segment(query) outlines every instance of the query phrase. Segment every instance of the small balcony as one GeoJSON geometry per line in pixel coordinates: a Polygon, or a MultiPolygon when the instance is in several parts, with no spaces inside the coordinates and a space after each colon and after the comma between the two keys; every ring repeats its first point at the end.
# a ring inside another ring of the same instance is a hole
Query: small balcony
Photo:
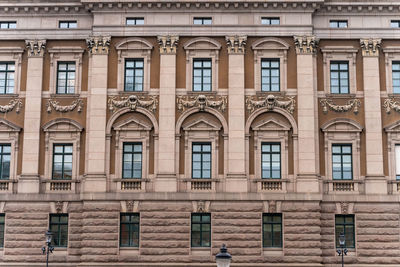
{"type": "Polygon", "coordinates": [[[325,192],[332,193],[339,193],[337,194],[346,193],[360,193],[360,189],[359,185],[363,182],[362,181],[356,180],[327,180],[329,181],[324,181],[325,187],[325,192]]]}
{"type": "Polygon", "coordinates": [[[46,184],[45,186],[46,192],[51,193],[75,193],[76,191],[76,184],[80,182],[77,180],[44,180],[46,181],[42,181],[46,184]]]}
{"type": "Polygon", "coordinates": [[[0,193],[12,193],[13,191],[14,184],[16,183],[16,180],[0,180],[0,193]]]}
{"type": "Polygon", "coordinates": [[[287,192],[287,183],[290,181],[287,179],[267,179],[263,178],[265,179],[254,179],[253,182],[257,183],[257,192],[277,192],[282,193],[287,192]]]}
{"type": "Polygon", "coordinates": [[[117,191],[120,192],[144,192],[146,187],[146,182],[150,181],[148,179],[138,178],[124,178],[122,179],[114,179],[114,183],[115,181],[117,184],[117,191]]]}
{"type": "Polygon", "coordinates": [[[186,188],[187,192],[215,192],[216,186],[216,182],[220,181],[217,179],[184,179],[184,182],[186,182],[186,188]]]}

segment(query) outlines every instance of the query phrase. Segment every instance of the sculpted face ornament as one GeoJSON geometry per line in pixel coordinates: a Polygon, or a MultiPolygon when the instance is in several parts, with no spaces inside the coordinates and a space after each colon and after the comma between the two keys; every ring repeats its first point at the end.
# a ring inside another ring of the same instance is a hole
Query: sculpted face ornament
{"type": "Polygon", "coordinates": [[[137,106],[138,102],[138,99],[136,95],[130,95],[128,98],[128,104],[131,110],[135,110],[137,106]]]}
{"type": "Polygon", "coordinates": [[[217,109],[223,112],[226,110],[227,104],[227,97],[225,96],[213,96],[200,95],[196,96],[178,96],[177,99],[177,106],[179,111],[181,112],[185,111],[186,108],[198,107],[200,111],[204,111],[206,107],[213,108],[217,109]]]}
{"type": "Polygon", "coordinates": [[[117,101],[117,97],[110,97],[108,101],[109,109],[112,113],[113,112],[115,108],[119,108],[128,107],[131,111],[135,111],[138,107],[141,107],[146,109],[153,113],[155,112],[157,108],[158,100],[156,96],[140,97],[136,95],[130,95],[127,97],[122,97],[118,100],[117,101]]]}
{"type": "Polygon", "coordinates": [[[267,108],[267,110],[272,110],[276,107],[282,108],[286,110],[293,115],[295,102],[294,97],[288,97],[288,100],[280,100],[281,98],[274,95],[269,95],[265,97],[261,96],[257,97],[257,95],[254,100],[252,96],[247,96],[246,99],[246,105],[249,112],[251,113],[260,108],[267,108]]]}

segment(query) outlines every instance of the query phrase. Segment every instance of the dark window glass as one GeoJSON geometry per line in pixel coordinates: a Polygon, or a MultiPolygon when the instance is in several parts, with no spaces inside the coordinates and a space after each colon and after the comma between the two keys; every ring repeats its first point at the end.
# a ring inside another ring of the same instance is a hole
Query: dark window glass
{"type": "Polygon", "coordinates": [[[0,62],[0,94],[10,94],[14,93],[14,82],[15,68],[15,64],[10,62],[0,62]]]}
{"type": "Polygon", "coordinates": [[[144,18],[142,17],[135,17],[133,18],[127,18],[126,21],[126,25],[130,26],[135,25],[144,25],[144,18]]]}
{"type": "Polygon", "coordinates": [[[198,25],[211,25],[212,23],[212,18],[210,17],[197,17],[193,19],[193,24],[198,25]]]}
{"type": "Polygon", "coordinates": [[[142,178],[142,144],[140,143],[124,143],[123,148],[123,178],[142,178]]]}
{"type": "Polygon", "coordinates": [[[16,21],[0,21],[0,29],[15,29],[16,27],[16,21]]]}
{"type": "Polygon", "coordinates": [[[280,23],[280,18],[276,17],[262,17],[261,20],[261,24],[266,25],[279,25],[280,23]]]}
{"type": "Polygon", "coordinates": [[[280,91],[280,61],[277,59],[262,59],[261,64],[261,90],[264,91],[269,91],[276,92],[280,91]]]}
{"type": "Polygon", "coordinates": [[[263,214],[263,247],[282,247],[282,214],[263,214]]]}
{"type": "Polygon", "coordinates": [[[348,23],[347,20],[330,20],[330,27],[333,28],[346,28],[348,27],[348,23]]]}
{"type": "Polygon", "coordinates": [[[123,247],[138,247],[139,245],[140,222],[140,217],[139,213],[121,213],[120,216],[120,246],[123,247]]]}
{"type": "Polygon", "coordinates": [[[51,231],[53,235],[52,240],[52,245],[56,247],[67,247],[68,241],[68,214],[50,214],[50,231],[51,231]]]}
{"type": "Polygon", "coordinates": [[[333,179],[344,180],[349,180],[353,179],[352,174],[352,145],[350,144],[336,144],[332,145],[332,165],[333,179]]]}
{"type": "Polygon", "coordinates": [[[5,214],[0,214],[0,247],[4,247],[4,241],[5,225],[5,214]]]}
{"type": "Polygon", "coordinates": [[[393,89],[393,93],[398,94],[400,94],[400,62],[392,62],[392,79],[393,89]]]}
{"type": "Polygon", "coordinates": [[[336,61],[332,61],[330,64],[330,79],[331,93],[334,94],[348,94],[349,92],[349,68],[348,63],[347,61],[343,62],[336,61]]]}
{"type": "Polygon", "coordinates": [[[400,180],[400,144],[396,144],[395,147],[395,157],[396,167],[395,165],[396,169],[396,179],[399,180],[400,180]]]}
{"type": "Polygon", "coordinates": [[[75,92],[75,77],[76,73],[75,62],[58,62],[57,75],[57,94],[74,94],[75,92]]]}
{"type": "Polygon", "coordinates": [[[211,214],[207,213],[193,213],[191,217],[191,246],[194,247],[210,247],[211,245],[211,214]]]}
{"type": "Polygon", "coordinates": [[[59,28],[65,29],[72,28],[77,28],[77,21],[60,21],[59,24],[59,28]]]}
{"type": "Polygon", "coordinates": [[[192,178],[211,178],[211,143],[193,143],[192,146],[192,178]]]}
{"type": "Polygon", "coordinates": [[[73,149],[73,145],[71,144],[55,144],[53,148],[53,170],[52,179],[57,180],[68,180],[72,179],[72,167],[73,149]]]}
{"type": "Polygon", "coordinates": [[[193,91],[211,91],[212,89],[212,64],[211,59],[194,59],[193,62],[193,91]]]}
{"type": "Polygon", "coordinates": [[[125,62],[125,91],[143,91],[143,87],[144,67],[144,63],[143,59],[127,59],[125,62]]]}
{"type": "Polygon", "coordinates": [[[392,20],[391,23],[391,27],[394,28],[400,28],[400,20],[392,20]]]}
{"type": "Polygon", "coordinates": [[[278,143],[262,143],[261,155],[262,159],[262,178],[273,178],[277,179],[281,178],[281,153],[280,144],[278,143]]]}
{"type": "Polygon", "coordinates": [[[10,177],[10,170],[11,152],[11,145],[9,144],[0,144],[0,179],[9,179],[10,177]]]}
{"type": "Polygon", "coordinates": [[[339,237],[342,232],[345,236],[345,247],[350,248],[355,248],[355,232],[354,215],[336,215],[335,218],[335,238],[336,248],[340,247],[339,241],[339,237]]]}

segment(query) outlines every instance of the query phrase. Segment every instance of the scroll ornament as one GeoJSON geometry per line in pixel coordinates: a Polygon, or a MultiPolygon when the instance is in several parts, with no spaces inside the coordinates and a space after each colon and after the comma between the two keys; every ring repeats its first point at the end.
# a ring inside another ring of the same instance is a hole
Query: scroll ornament
{"type": "Polygon", "coordinates": [[[323,108],[323,112],[325,115],[328,111],[328,109],[332,110],[336,112],[345,112],[349,111],[353,109],[354,114],[358,114],[359,108],[361,105],[361,103],[359,99],[354,99],[347,101],[347,104],[343,105],[334,104],[332,100],[330,99],[321,99],[320,101],[321,105],[323,108]]]}
{"type": "Polygon", "coordinates": [[[269,95],[266,97],[257,97],[254,101],[252,96],[247,96],[246,99],[246,104],[247,110],[251,113],[255,111],[257,109],[265,107],[269,110],[273,110],[276,107],[282,108],[286,110],[291,114],[293,114],[295,106],[295,102],[294,97],[288,97],[287,96],[288,100],[279,100],[283,97],[277,97],[274,95],[269,95]]]}
{"type": "Polygon", "coordinates": [[[129,107],[130,110],[133,111],[137,109],[137,107],[141,107],[147,109],[152,112],[155,112],[157,108],[158,100],[156,96],[152,96],[147,100],[143,97],[141,97],[141,98],[136,95],[131,95],[127,97],[121,97],[118,101],[116,97],[110,97],[108,101],[109,109],[112,113],[116,107],[117,108],[129,107]]]}
{"type": "Polygon", "coordinates": [[[392,98],[390,98],[385,100],[383,105],[385,109],[387,114],[391,114],[390,113],[392,109],[397,112],[400,112],[400,103],[394,99],[392,98]]]}
{"type": "Polygon", "coordinates": [[[205,107],[208,107],[217,109],[223,112],[226,110],[227,104],[227,97],[225,96],[220,96],[218,101],[216,97],[203,95],[200,95],[196,96],[178,96],[177,99],[177,107],[180,112],[184,112],[186,108],[199,107],[200,111],[204,111],[205,107]]]}
{"type": "Polygon", "coordinates": [[[16,109],[16,113],[19,113],[21,108],[22,108],[22,103],[21,99],[13,99],[6,105],[0,105],[0,112],[2,113],[6,113],[12,111],[15,107],[16,109]]]}
{"type": "Polygon", "coordinates": [[[50,99],[49,99],[46,106],[47,106],[47,112],[50,113],[51,113],[53,109],[58,112],[64,113],[73,111],[74,110],[77,108],[77,112],[81,113],[83,106],[83,101],[80,99],[75,100],[69,105],[64,106],[60,105],[58,101],[50,99]]]}

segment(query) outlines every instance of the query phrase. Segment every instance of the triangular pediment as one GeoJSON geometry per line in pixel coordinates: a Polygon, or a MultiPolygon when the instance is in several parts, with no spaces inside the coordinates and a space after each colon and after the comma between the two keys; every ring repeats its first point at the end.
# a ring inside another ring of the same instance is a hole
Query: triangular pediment
{"type": "Polygon", "coordinates": [[[0,119],[0,132],[17,132],[21,131],[21,127],[18,126],[6,120],[2,119],[0,119]]]}
{"type": "Polygon", "coordinates": [[[386,132],[400,132],[400,121],[396,121],[396,122],[389,125],[385,127],[384,128],[386,132]]]}
{"type": "Polygon", "coordinates": [[[253,130],[262,131],[289,131],[291,127],[290,126],[290,125],[272,118],[270,119],[261,121],[257,123],[253,126],[252,127],[253,130]]]}
{"type": "Polygon", "coordinates": [[[146,122],[132,118],[125,120],[116,124],[113,128],[115,129],[113,130],[124,131],[150,131],[152,128],[152,126],[146,122]]]}
{"type": "Polygon", "coordinates": [[[214,123],[203,118],[200,119],[193,122],[189,122],[189,123],[183,125],[183,128],[185,131],[190,130],[201,130],[205,131],[210,130],[217,131],[221,129],[221,126],[214,124],[214,123]]]}

